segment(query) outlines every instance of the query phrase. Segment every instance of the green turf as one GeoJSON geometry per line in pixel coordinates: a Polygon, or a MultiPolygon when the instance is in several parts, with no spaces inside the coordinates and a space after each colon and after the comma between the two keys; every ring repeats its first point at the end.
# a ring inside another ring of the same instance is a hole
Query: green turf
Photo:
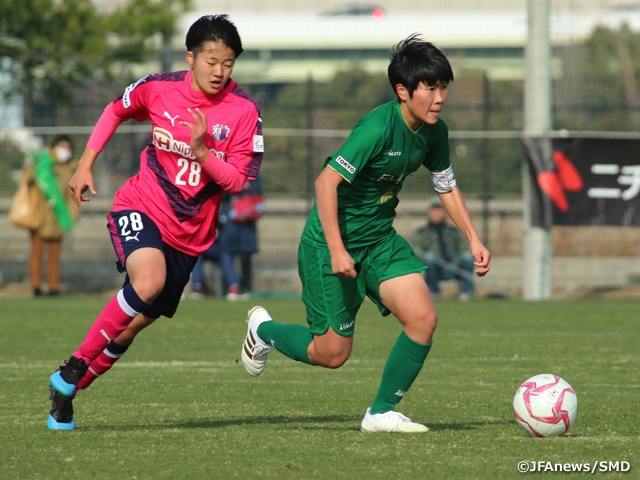
{"type": "MultiPolygon", "coordinates": [[[[361,418],[374,397],[385,360],[400,330],[393,317],[382,318],[368,301],[358,316],[352,358],[339,370],[326,370],[293,362],[277,352],[271,353],[264,375],[252,379],[238,362],[245,331],[245,313],[250,304],[211,300],[183,302],[175,319],[161,319],[141,335],[117,366],[74,400],[77,428],[72,432],[47,431],[47,377],[80,343],[88,327],[107,299],[102,297],[60,298],[0,300],[0,406],[0,479],[229,479],[280,478],[284,479],[521,478],[516,468],[519,461],[547,461],[557,463],[629,462],[631,469],[623,478],[639,478],[640,464],[638,420],[640,385],[639,301],[518,302],[509,300],[441,301],[436,304],[440,317],[433,348],[424,369],[398,409],[415,420],[430,425],[431,431],[423,435],[363,434],[358,430],[361,418]],[[512,397],[521,382],[537,373],[556,373],[571,383],[580,399],[577,424],[563,437],[539,439],[526,436],[511,416],[512,397]]],[[[302,323],[305,308],[299,300],[265,298],[260,301],[281,321],[302,323]]]]}

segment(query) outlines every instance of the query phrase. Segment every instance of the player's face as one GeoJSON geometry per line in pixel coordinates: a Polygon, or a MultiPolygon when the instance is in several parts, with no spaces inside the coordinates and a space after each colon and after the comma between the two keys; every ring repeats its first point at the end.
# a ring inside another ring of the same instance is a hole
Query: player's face
{"type": "Polygon", "coordinates": [[[208,41],[203,43],[203,49],[195,55],[191,52],[187,52],[187,61],[192,71],[192,76],[191,85],[197,90],[208,95],[213,95],[218,93],[224,89],[231,75],[235,61],[235,55],[233,50],[222,43],[216,43],[208,41]]]}
{"type": "Polygon", "coordinates": [[[413,93],[409,98],[408,90],[402,85],[397,85],[396,90],[401,101],[401,109],[404,119],[412,130],[417,130],[423,123],[434,124],[437,122],[444,104],[448,97],[447,84],[438,84],[432,87],[421,82],[413,93]]]}

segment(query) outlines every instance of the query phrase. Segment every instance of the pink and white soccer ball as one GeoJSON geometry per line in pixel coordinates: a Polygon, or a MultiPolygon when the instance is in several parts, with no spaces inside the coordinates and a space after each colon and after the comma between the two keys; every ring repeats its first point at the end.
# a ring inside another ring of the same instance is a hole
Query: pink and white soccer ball
{"type": "Polygon", "coordinates": [[[513,400],[514,414],[518,424],[530,435],[540,437],[561,435],[567,432],[576,420],[578,409],[578,401],[576,393],[568,382],[556,375],[550,374],[540,374],[527,379],[518,389],[513,400]]]}

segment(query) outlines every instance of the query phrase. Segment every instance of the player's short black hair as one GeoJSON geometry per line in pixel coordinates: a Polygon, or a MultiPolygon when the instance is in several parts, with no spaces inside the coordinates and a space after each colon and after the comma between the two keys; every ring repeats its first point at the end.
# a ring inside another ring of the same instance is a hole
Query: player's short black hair
{"type": "Polygon", "coordinates": [[[203,43],[209,41],[216,43],[222,43],[233,50],[236,58],[244,52],[240,36],[235,25],[228,19],[228,15],[224,14],[202,16],[192,24],[187,33],[185,42],[187,50],[193,52],[196,56],[202,49],[203,43]]]}
{"type": "Polygon", "coordinates": [[[388,78],[395,93],[396,85],[400,84],[407,88],[410,98],[421,82],[431,86],[439,84],[448,84],[454,80],[453,72],[450,64],[444,53],[433,44],[424,40],[419,34],[414,33],[394,46],[390,53],[390,63],[388,67],[388,78]]]}

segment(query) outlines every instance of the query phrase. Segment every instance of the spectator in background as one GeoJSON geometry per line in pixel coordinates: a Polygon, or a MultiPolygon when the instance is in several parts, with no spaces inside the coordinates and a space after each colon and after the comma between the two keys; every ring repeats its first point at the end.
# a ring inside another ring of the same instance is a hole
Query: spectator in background
{"type": "Polygon", "coordinates": [[[31,152],[23,170],[24,180],[39,191],[37,210],[42,212],[42,219],[37,228],[30,230],[31,250],[29,261],[29,277],[34,296],[42,296],[42,266],[45,248],[47,251],[47,294],[51,296],[60,295],[61,246],[65,230],[72,229],[80,211],[75,207],[67,185],[77,168],[77,161],[73,160],[73,144],[69,136],[59,135],[52,140],[47,150],[31,152]]]}
{"type": "Polygon", "coordinates": [[[240,260],[241,280],[241,292],[251,292],[253,288],[253,255],[258,252],[257,220],[262,217],[264,210],[264,201],[260,180],[250,180],[245,183],[243,190],[238,195],[232,196],[227,195],[223,202],[220,219],[221,226],[218,240],[220,247],[227,249],[233,257],[238,256],[240,260]]]}
{"type": "Polygon", "coordinates": [[[474,267],[474,259],[469,250],[468,243],[457,228],[447,224],[445,218],[446,213],[441,203],[435,202],[430,205],[427,214],[429,223],[416,231],[413,244],[422,259],[428,268],[425,273],[426,281],[431,292],[433,298],[442,298],[439,281],[456,279],[459,284],[459,293],[458,298],[463,301],[468,300],[476,294],[473,281],[474,267]]]}
{"type": "Polygon", "coordinates": [[[240,281],[235,268],[232,255],[227,249],[220,246],[217,240],[213,245],[200,256],[194,267],[191,278],[193,286],[193,292],[188,296],[191,298],[203,298],[208,292],[205,279],[204,262],[207,260],[213,261],[219,265],[222,272],[223,280],[226,290],[225,298],[230,301],[243,300],[247,300],[251,297],[247,294],[242,294],[240,290],[240,281]]]}

